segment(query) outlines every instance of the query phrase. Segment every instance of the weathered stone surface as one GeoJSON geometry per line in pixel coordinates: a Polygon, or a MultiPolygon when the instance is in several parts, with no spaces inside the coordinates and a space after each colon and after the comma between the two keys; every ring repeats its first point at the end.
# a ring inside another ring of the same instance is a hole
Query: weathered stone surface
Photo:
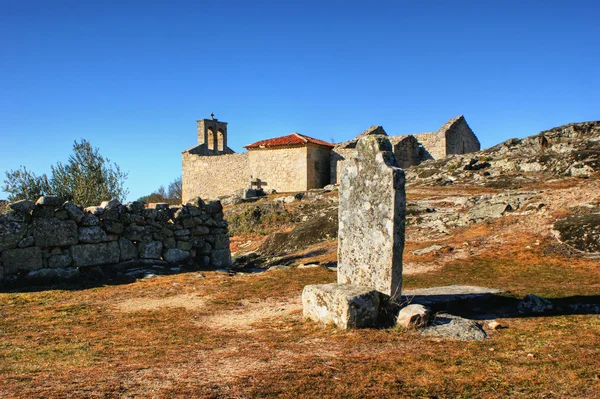
{"type": "Polygon", "coordinates": [[[125,261],[138,258],[138,250],[135,244],[129,240],[122,238],[117,242],[119,242],[120,254],[120,261],[125,261]]]}
{"type": "Polygon", "coordinates": [[[139,243],[138,245],[139,257],[142,259],[160,259],[162,251],[162,242],[158,241],[149,241],[151,242],[139,243]]]}
{"type": "Polygon", "coordinates": [[[32,271],[28,273],[25,277],[28,280],[38,283],[44,283],[56,281],[62,281],[76,279],[79,275],[79,269],[73,268],[57,268],[53,269],[44,269],[32,271]]]}
{"type": "Polygon", "coordinates": [[[121,202],[117,199],[112,199],[109,201],[104,201],[99,205],[102,207],[106,209],[116,208],[121,205],[121,202]]]}
{"type": "Polygon", "coordinates": [[[56,196],[49,195],[47,196],[43,196],[39,198],[36,202],[37,205],[42,205],[52,207],[58,207],[62,205],[63,204],[63,200],[56,196]]]}
{"type": "Polygon", "coordinates": [[[487,335],[481,325],[471,320],[444,313],[440,313],[436,315],[435,320],[431,323],[433,324],[422,331],[424,335],[436,338],[462,340],[462,341],[481,340],[486,339],[487,335]]]}
{"type": "Polygon", "coordinates": [[[422,327],[426,326],[429,320],[430,314],[430,309],[422,305],[416,304],[411,304],[401,309],[398,315],[396,322],[396,326],[404,328],[415,328],[422,327]]]}
{"type": "Polygon", "coordinates": [[[2,252],[2,261],[4,268],[6,274],[14,274],[21,270],[29,271],[43,268],[42,253],[40,247],[29,247],[31,248],[15,249],[6,250],[2,252]]]}
{"type": "Polygon", "coordinates": [[[24,213],[28,213],[32,212],[35,206],[35,205],[32,201],[28,200],[19,200],[21,201],[14,202],[9,204],[8,206],[12,209],[16,211],[24,213]]]}
{"type": "Polygon", "coordinates": [[[77,224],[72,220],[62,220],[53,218],[34,219],[33,228],[33,237],[37,246],[64,246],[73,245],[78,243],[78,235],[77,224]]]}
{"type": "MultiPolygon", "coordinates": [[[[229,267],[231,264],[231,254],[229,248],[225,249],[213,249],[210,255],[210,261],[211,265],[218,268],[221,267],[229,267]]],[[[208,251],[204,251],[205,254],[208,251]]],[[[207,245],[209,244],[204,244],[207,245]]]]}
{"type": "Polygon", "coordinates": [[[15,248],[19,242],[23,239],[27,232],[27,225],[22,223],[14,222],[9,222],[7,223],[0,223],[0,251],[8,249],[15,248]]]}
{"type": "Polygon", "coordinates": [[[66,201],[63,206],[69,217],[77,223],[81,222],[85,215],[85,214],[81,208],[73,203],[69,201],[66,201]]]}
{"type": "Polygon", "coordinates": [[[544,298],[537,296],[533,294],[527,294],[524,298],[518,305],[518,312],[522,314],[540,314],[544,313],[551,312],[555,309],[553,304],[548,300],[544,298]]]}
{"type": "Polygon", "coordinates": [[[20,248],[24,248],[29,247],[34,245],[35,243],[33,236],[27,236],[20,241],[19,240],[18,247],[20,248]]]}
{"type": "Polygon", "coordinates": [[[51,268],[64,268],[68,267],[72,265],[72,258],[70,254],[56,254],[58,255],[53,255],[49,258],[48,259],[48,267],[51,268]]]}
{"type": "Polygon", "coordinates": [[[182,250],[177,248],[172,248],[165,251],[164,251],[163,255],[163,259],[167,262],[173,264],[181,263],[182,262],[189,258],[190,254],[189,251],[182,250]]]}
{"type": "Polygon", "coordinates": [[[401,302],[409,302],[412,304],[420,304],[426,306],[432,306],[451,303],[459,301],[472,300],[476,301],[492,295],[497,295],[506,292],[503,290],[484,287],[460,285],[445,286],[408,290],[402,292],[401,302]]]}
{"type": "Polygon", "coordinates": [[[86,213],[80,222],[81,226],[94,226],[99,225],[100,221],[98,217],[90,213],[86,213]]]}
{"type": "Polygon", "coordinates": [[[119,263],[120,253],[119,244],[116,240],[112,242],[95,244],[89,244],[75,245],[71,247],[71,251],[73,259],[74,265],[78,267],[93,266],[107,264],[119,263]]]}
{"type": "Polygon", "coordinates": [[[122,233],[124,229],[124,225],[121,223],[117,221],[109,220],[105,220],[103,223],[106,232],[116,234],[120,234],[122,233]]]}
{"type": "Polygon", "coordinates": [[[302,294],[303,310],[304,317],[326,324],[334,324],[340,329],[362,328],[375,326],[377,322],[382,295],[381,293],[371,288],[344,284],[325,284],[321,285],[311,285],[305,286],[302,294]]]}
{"type": "Polygon", "coordinates": [[[511,205],[506,203],[486,203],[485,202],[469,210],[468,215],[470,219],[475,220],[483,220],[487,219],[498,218],[502,216],[507,212],[511,211],[512,209],[511,205]]]}
{"type": "Polygon", "coordinates": [[[404,172],[399,168],[390,143],[386,135],[372,133],[382,133],[384,129],[376,128],[362,136],[357,143],[356,157],[342,170],[339,207],[338,283],[372,287],[395,298],[400,295],[402,278],[402,255],[404,247],[405,217],[406,200],[404,186],[404,172]]]}
{"type": "Polygon", "coordinates": [[[209,227],[203,226],[197,226],[191,229],[191,234],[195,236],[207,235],[211,232],[210,231],[209,227]]]}
{"type": "Polygon", "coordinates": [[[581,251],[593,253],[600,253],[600,212],[594,214],[572,215],[566,218],[558,220],[554,225],[557,234],[560,241],[581,251]]]}
{"type": "Polygon", "coordinates": [[[176,245],[178,249],[185,250],[183,251],[188,251],[192,249],[193,246],[191,242],[185,241],[178,241],[176,245]]]}
{"type": "Polygon", "coordinates": [[[83,243],[97,243],[107,241],[107,236],[105,231],[99,226],[92,226],[88,227],[79,227],[79,241],[83,243]]]}

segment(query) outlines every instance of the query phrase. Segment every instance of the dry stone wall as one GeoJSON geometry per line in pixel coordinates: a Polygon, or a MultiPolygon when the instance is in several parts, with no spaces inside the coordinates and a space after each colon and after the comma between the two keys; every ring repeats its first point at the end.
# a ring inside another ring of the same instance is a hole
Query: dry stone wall
{"type": "Polygon", "coordinates": [[[39,278],[76,278],[83,268],[112,265],[131,266],[144,262],[165,262],[169,265],[181,265],[186,264],[217,268],[229,266],[231,262],[227,224],[223,217],[221,202],[215,201],[204,203],[199,197],[182,206],[170,206],[166,204],[156,204],[154,208],[147,208],[140,201],[124,205],[117,200],[107,201],[96,207],[83,208],[52,196],[41,197],[36,203],[26,200],[8,204],[8,210],[0,215],[0,282],[13,282],[23,278],[35,280],[39,278]]]}

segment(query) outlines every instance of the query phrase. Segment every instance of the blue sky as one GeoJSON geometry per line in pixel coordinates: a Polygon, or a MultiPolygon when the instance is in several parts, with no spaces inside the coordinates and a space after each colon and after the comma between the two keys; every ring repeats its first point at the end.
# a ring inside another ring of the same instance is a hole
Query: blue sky
{"type": "Polygon", "coordinates": [[[512,137],[524,137],[561,124],[600,119],[600,1],[318,1],[60,1],[0,0],[0,173],[24,165],[38,174],[46,173],[56,161],[66,161],[75,140],[86,139],[129,174],[130,201],[167,184],[181,174],[181,151],[196,144],[196,119],[207,118],[211,112],[229,124],[229,146],[236,151],[256,140],[298,132],[325,140],[346,141],[374,124],[382,125],[390,135],[437,130],[447,119],[463,113],[485,148],[512,137]]]}

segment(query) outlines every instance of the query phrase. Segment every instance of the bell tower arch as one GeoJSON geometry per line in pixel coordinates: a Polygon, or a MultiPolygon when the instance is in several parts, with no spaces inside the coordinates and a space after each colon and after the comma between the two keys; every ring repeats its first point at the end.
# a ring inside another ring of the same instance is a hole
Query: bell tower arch
{"type": "Polygon", "coordinates": [[[214,116],[211,112],[210,119],[202,119],[197,121],[198,139],[198,145],[204,145],[209,152],[214,155],[227,153],[227,122],[218,121],[214,116]]]}

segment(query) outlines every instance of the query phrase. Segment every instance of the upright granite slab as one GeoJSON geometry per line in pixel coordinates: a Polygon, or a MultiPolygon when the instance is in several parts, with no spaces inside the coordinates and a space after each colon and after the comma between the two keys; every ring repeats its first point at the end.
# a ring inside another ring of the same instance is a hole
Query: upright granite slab
{"type": "Polygon", "coordinates": [[[402,256],[404,244],[406,199],[404,188],[405,180],[403,171],[398,168],[391,144],[383,128],[374,126],[361,135],[356,147],[356,156],[348,162],[342,172],[339,194],[340,198],[338,234],[338,284],[311,285],[304,288],[302,298],[305,317],[324,323],[332,323],[342,329],[371,327],[391,315],[387,308],[391,296],[393,301],[400,297],[402,277],[402,256]]]}
{"type": "Polygon", "coordinates": [[[400,297],[402,278],[402,256],[404,245],[406,199],[404,190],[405,182],[404,171],[399,168],[390,142],[383,128],[379,126],[373,126],[362,134],[357,144],[355,158],[350,161],[342,171],[339,197],[338,283],[371,287],[392,297],[400,297]]]}

